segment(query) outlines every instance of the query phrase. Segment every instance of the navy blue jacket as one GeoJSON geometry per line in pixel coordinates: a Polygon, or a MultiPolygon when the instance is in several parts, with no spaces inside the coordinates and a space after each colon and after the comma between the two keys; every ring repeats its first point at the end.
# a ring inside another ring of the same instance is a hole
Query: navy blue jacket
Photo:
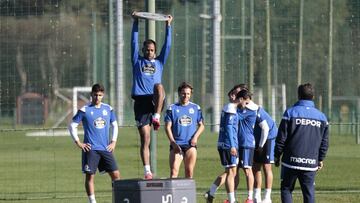
{"type": "Polygon", "coordinates": [[[275,156],[278,160],[282,154],[282,165],[289,168],[310,171],[316,171],[318,168],[318,162],[323,160],[325,158],[328,147],[328,124],[326,116],[321,112],[315,108],[313,100],[299,100],[295,105],[285,111],[279,127],[275,148],[275,156]]]}

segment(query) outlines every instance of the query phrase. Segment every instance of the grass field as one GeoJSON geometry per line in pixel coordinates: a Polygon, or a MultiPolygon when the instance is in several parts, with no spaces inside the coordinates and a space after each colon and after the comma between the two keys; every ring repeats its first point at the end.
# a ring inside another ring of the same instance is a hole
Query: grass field
{"type": "MultiPolygon", "coordinates": [[[[80,170],[81,152],[73,143],[70,137],[25,137],[25,131],[0,131],[0,202],[29,202],[33,203],[54,202],[87,202],[83,184],[83,176],[80,170]]],[[[338,136],[331,134],[330,139],[330,146],[324,169],[318,173],[316,180],[317,202],[360,202],[360,176],[358,172],[360,167],[360,146],[355,144],[355,136],[338,136]]],[[[197,186],[197,203],[205,202],[201,196],[208,188],[217,175],[223,170],[220,165],[216,147],[217,135],[206,131],[199,140],[198,159],[194,178],[197,186]]],[[[142,178],[143,170],[138,150],[139,142],[138,136],[135,128],[121,128],[117,148],[115,153],[123,179],[136,178],[142,178]]],[[[164,178],[169,176],[168,159],[168,142],[164,133],[161,129],[158,135],[157,158],[157,177],[164,178]]],[[[107,175],[97,175],[95,180],[96,194],[99,203],[111,202],[111,184],[107,175]]],[[[279,168],[274,168],[273,202],[280,202],[279,187],[279,168]]],[[[241,200],[245,198],[245,183],[242,175],[239,192],[241,200]]],[[[294,202],[302,202],[300,190],[297,186],[294,196],[294,202]]],[[[221,203],[225,196],[225,190],[221,188],[216,200],[221,203]]]]}

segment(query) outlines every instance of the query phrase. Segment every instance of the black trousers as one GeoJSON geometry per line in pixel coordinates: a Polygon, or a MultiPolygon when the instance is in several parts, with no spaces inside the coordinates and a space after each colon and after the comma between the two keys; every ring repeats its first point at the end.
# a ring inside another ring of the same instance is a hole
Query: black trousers
{"type": "Polygon", "coordinates": [[[300,184],[303,196],[303,202],[306,203],[315,203],[315,179],[316,171],[308,171],[292,169],[284,166],[282,166],[281,171],[281,197],[282,203],[291,203],[293,202],[292,197],[292,193],[294,189],[297,178],[298,179],[300,184]]]}

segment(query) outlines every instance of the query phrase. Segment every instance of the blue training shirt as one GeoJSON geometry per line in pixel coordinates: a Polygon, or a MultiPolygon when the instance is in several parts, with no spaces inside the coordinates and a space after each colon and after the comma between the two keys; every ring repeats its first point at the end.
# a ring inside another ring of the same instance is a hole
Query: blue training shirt
{"type": "Polygon", "coordinates": [[[253,103],[252,104],[254,105],[248,105],[243,109],[239,109],[238,107],[237,113],[239,121],[238,122],[239,129],[238,130],[238,136],[239,148],[255,148],[254,128],[256,120],[256,113],[257,105],[253,103]]]}
{"type": "Polygon", "coordinates": [[[153,95],[153,89],[155,84],[161,83],[163,68],[170,51],[171,45],[171,26],[166,26],[166,37],[162,48],[160,54],[156,58],[152,60],[148,60],[143,57],[139,55],[138,36],[138,22],[134,21],[132,30],[131,49],[131,54],[133,71],[133,77],[132,96],[149,95],[153,95]]]}
{"type": "Polygon", "coordinates": [[[254,128],[254,133],[255,139],[257,146],[260,141],[261,137],[261,132],[262,130],[258,123],[260,123],[264,121],[266,121],[269,127],[269,133],[267,138],[268,140],[276,138],[278,129],[275,122],[271,117],[263,108],[259,107],[257,111],[257,115],[256,124],[254,128]]]}
{"type": "Polygon", "coordinates": [[[202,112],[200,106],[191,102],[184,106],[179,103],[176,103],[169,106],[166,112],[164,119],[165,123],[171,122],[172,124],[171,128],[176,144],[181,145],[188,145],[190,141],[194,135],[198,127],[198,123],[203,122],[203,117],[202,112]]]}
{"type": "Polygon", "coordinates": [[[230,149],[234,146],[237,150],[238,148],[238,139],[237,135],[238,131],[238,125],[237,108],[236,104],[230,103],[223,107],[222,114],[221,112],[220,128],[218,140],[218,148],[225,149],[230,149]]]}
{"type": "Polygon", "coordinates": [[[106,147],[109,145],[110,141],[109,134],[109,130],[112,122],[116,121],[116,117],[112,107],[107,104],[101,103],[100,108],[96,108],[93,104],[88,104],[81,108],[72,119],[73,122],[78,123],[82,122],[84,130],[84,143],[88,143],[91,144],[91,150],[107,151],[106,147]]]}

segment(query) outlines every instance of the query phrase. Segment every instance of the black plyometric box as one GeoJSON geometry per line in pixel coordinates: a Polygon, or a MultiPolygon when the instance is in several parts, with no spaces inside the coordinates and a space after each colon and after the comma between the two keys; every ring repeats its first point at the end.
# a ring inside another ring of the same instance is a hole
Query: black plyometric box
{"type": "Polygon", "coordinates": [[[194,179],[182,179],[155,179],[149,180],[135,179],[119,180],[113,181],[113,203],[196,203],[196,187],[194,179]]]}

